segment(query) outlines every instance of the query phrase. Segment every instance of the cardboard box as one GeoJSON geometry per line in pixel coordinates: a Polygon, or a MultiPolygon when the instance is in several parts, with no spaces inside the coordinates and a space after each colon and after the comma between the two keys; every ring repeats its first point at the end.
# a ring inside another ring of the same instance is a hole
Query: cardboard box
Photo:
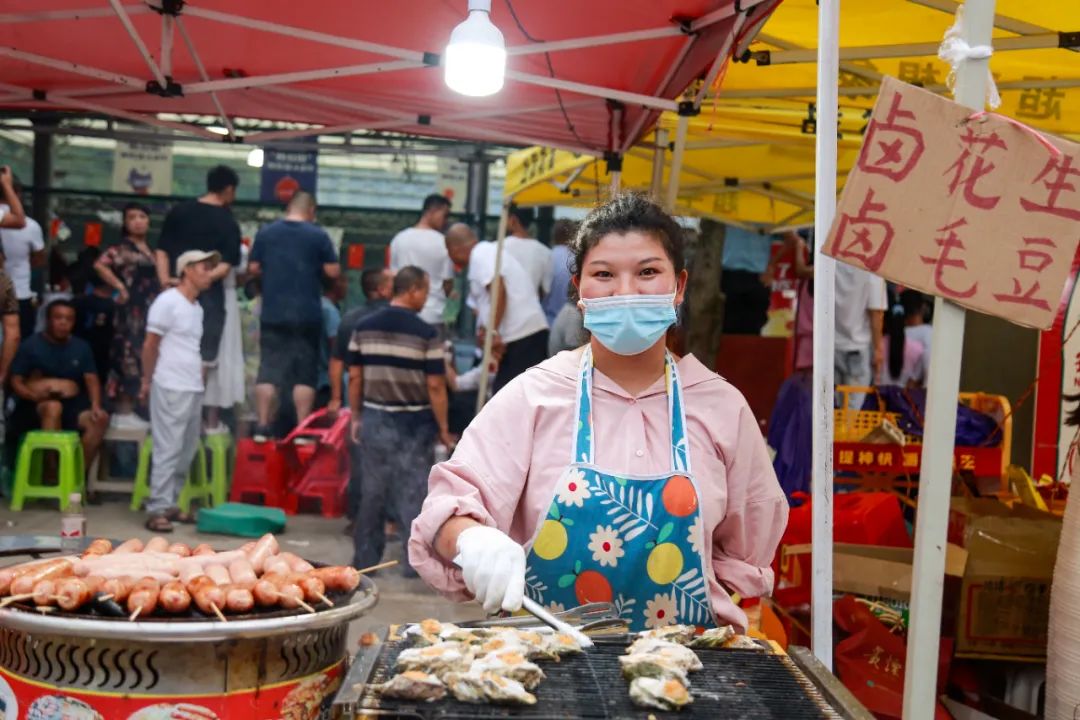
{"type": "Polygon", "coordinates": [[[1029,659],[1044,657],[1046,650],[1050,588],[1061,529],[1060,518],[1024,506],[1008,507],[994,500],[953,499],[950,520],[950,538],[959,539],[969,555],[962,586],[956,650],[959,657],[984,657],[1029,659]]]}
{"type": "MultiPolygon", "coordinates": [[[[836,544],[834,548],[834,587],[836,591],[871,597],[879,597],[905,602],[910,600],[912,583],[914,550],[909,548],[897,548],[868,545],[836,544]]],[[[967,550],[950,543],[946,549],[946,576],[960,578],[964,576],[968,555],[967,550]]]]}

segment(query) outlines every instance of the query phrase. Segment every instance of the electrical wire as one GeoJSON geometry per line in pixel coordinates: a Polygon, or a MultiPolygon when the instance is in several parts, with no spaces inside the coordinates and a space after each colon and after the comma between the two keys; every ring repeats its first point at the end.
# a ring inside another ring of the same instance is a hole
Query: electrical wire
{"type": "MultiPolygon", "coordinates": [[[[596,147],[585,141],[578,132],[570,118],[560,90],[554,89],[555,95],[567,128],[573,135],[580,146],[596,151],[596,147]]],[[[528,32],[519,18],[511,0],[505,0],[508,9],[518,29],[528,42],[541,43],[546,41],[533,36],[528,32]]],[[[549,75],[553,79],[557,79],[549,52],[543,52],[549,75]]]]}

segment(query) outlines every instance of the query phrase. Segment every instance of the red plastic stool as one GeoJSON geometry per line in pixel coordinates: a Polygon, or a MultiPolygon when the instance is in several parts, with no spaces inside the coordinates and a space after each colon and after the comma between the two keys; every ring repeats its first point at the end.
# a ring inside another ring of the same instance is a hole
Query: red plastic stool
{"type": "Polygon", "coordinates": [[[288,488],[288,468],[277,442],[258,442],[246,437],[237,441],[234,475],[229,497],[230,501],[264,505],[284,509],[287,513],[291,512],[288,488]]]}
{"type": "Polygon", "coordinates": [[[289,488],[286,511],[292,513],[301,512],[316,504],[324,517],[339,517],[344,514],[350,473],[346,439],[350,423],[350,413],[344,409],[333,417],[320,409],[307,418],[281,443],[281,451],[288,474],[289,488]]]}

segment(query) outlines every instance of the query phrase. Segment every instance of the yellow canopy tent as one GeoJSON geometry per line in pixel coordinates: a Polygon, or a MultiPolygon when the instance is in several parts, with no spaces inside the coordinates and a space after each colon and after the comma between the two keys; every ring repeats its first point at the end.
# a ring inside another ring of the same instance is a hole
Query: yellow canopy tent
{"type": "MultiPolygon", "coordinates": [[[[675,210],[772,232],[813,221],[816,50],[817,6],[815,0],[784,0],[753,43],[717,81],[724,88],[688,122],[675,210]]],[[[881,77],[889,74],[945,94],[949,66],[935,56],[943,35],[953,22],[957,3],[952,0],[876,0],[872,3],[845,3],[841,6],[840,103],[837,170],[839,187],[856,158],[868,110],[872,107],[881,77]]],[[[1080,2],[1029,4],[1014,0],[998,0],[992,69],[1003,100],[997,111],[1044,131],[1080,140],[1080,2]]],[[[509,156],[505,194],[521,205],[591,205],[607,196],[612,181],[604,161],[585,155],[531,148],[509,156]]],[[[662,183],[653,176],[658,136],[665,147],[677,126],[678,115],[665,112],[655,132],[624,155],[620,187],[646,191],[667,185],[666,171],[662,183]]]]}

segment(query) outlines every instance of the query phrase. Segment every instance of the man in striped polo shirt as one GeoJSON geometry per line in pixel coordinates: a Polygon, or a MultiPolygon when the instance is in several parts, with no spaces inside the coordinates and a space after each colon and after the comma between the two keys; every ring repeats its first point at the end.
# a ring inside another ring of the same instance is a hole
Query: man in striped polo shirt
{"type": "MultiPolygon", "coordinates": [[[[360,445],[360,501],[355,520],[353,565],[364,568],[380,562],[385,545],[384,521],[388,515],[399,523],[406,557],[410,528],[424,501],[436,441],[452,446],[448,428],[448,406],[443,349],[437,331],[418,316],[426,301],[431,283],[427,273],[416,266],[405,266],[395,273],[391,305],[357,323],[348,346],[350,406],[353,410],[352,439],[360,445]]],[[[404,575],[415,577],[415,572],[406,565],[404,575]]]]}

